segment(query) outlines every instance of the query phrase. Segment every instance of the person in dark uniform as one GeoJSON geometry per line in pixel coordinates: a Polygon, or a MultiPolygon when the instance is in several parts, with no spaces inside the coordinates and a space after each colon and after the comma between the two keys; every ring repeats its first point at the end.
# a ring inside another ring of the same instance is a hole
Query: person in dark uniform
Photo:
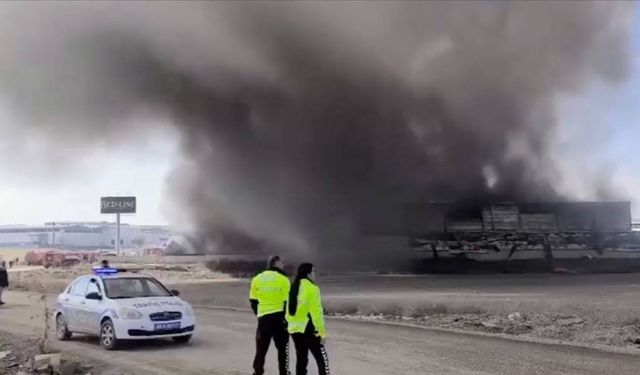
{"type": "Polygon", "coordinates": [[[286,305],[289,296],[290,282],[288,277],[283,270],[284,264],[279,256],[273,256],[268,259],[267,269],[256,276],[252,280],[250,290],[250,301],[252,309],[258,320],[258,325],[256,333],[256,351],[253,364],[254,375],[263,375],[265,359],[272,339],[278,352],[279,375],[289,375],[289,336],[287,330],[285,315],[286,305]]]}
{"type": "Polygon", "coordinates": [[[0,261],[0,305],[4,305],[5,304],[2,300],[3,290],[9,286],[8,275],[8,273],[6,267],[6,263],[4,260],[0,261]]]}

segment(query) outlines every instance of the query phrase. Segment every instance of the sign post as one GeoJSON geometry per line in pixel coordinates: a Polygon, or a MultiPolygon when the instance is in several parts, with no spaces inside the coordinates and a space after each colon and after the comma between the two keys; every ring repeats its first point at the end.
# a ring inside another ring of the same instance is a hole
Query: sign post
{"type": "Polygon", "coordinates": [[[115,245],[116,255],[118,256],[120,255],[121,249],[120,229],[120,223],[121,225],[120,217],[121,213],[117,213],[116,216],[116,247],[115,245]]]}
{"type": "Polygon", "coordinates": [[[136,214],[136,197],[101,197],[101,214],[116,214],[116,231],[115,250],[117,256],[121,255],[121,233],[120,229],[121,219],[121,214],[136,214]]]}

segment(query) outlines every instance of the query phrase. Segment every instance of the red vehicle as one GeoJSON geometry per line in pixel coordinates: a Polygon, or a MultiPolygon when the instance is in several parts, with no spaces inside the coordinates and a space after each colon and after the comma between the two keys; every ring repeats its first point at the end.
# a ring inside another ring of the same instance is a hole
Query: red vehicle
{"type": "Polygon", "coordinates": [[[29,251],[25,256],[25,262],[29,265],[33,266],[34,265],[44,265],[46,255],[58,251],[53,249],[39,249],[37,250],[29,251]]]}
{"type": "Polygon", "coordinates": [[[161,256],[165,255],[165,249],[161,248],[148,248],[144,249],[144,254],[148,256],[161,256]]]}
{"type": "Polygon", "coordinates": [[[46,267],[64,267],[76,265],[84,261],[90,262],[95,259],[88,257],[85,260],[85,255],[80,253],[54,249],[40,249],[26,253],[25,260],[28,265],[40,265],[46,267]]]}

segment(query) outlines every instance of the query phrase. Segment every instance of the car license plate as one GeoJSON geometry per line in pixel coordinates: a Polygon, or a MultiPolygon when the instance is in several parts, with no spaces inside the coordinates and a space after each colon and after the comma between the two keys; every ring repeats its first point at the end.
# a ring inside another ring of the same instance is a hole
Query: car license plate
{"type": "Polygon", "coordinates": [[[154,327],[155,331],[160,331],[169,330],[180,329],[180,322],[173,322],[171,323],[159,323],[154,325],[154,327]]]}

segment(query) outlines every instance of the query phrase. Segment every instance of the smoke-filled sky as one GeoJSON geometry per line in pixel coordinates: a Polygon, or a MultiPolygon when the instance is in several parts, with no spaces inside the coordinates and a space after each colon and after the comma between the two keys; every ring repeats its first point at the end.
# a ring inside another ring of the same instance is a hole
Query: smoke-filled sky
{"type": "Polygon", "coordinates": [[[229,228],[297,248],[306,247],[324,237],[356,230],[373,217],[391,216],[387,208],[422,199],[639,199],[633,139],[638,131],[639,48],[637,10],[631,2],[386,2],[311,2],[41,3],[1,4],[0,9],[0,160],[0,223],[98,218],[98,196],[106,194],[135,194],[140,200],[139,214],[128,221],[154,223],[165,222],[209,233],[229,228]]]}

